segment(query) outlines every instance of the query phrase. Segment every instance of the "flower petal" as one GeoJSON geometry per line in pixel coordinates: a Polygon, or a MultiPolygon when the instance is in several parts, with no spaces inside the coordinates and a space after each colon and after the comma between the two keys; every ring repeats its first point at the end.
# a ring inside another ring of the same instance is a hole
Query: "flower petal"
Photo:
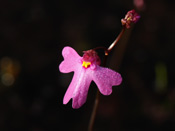
{"type": "Polygon", "coordinates": [[[98,66],[97,65],[96,71],[92,72],[93,73],[92,78],[93,76],[93,80],[97,85],[97,86],[102,94],[105,95],[110,95],[112,92],[112,86],[115,86],[120,85],[121,81],[122,83],[122,78],[120,74],[110,69],[98,66]]]}
{"type": "Polygon", "coordinates": [[[90,84],[92,80],[90,76],[89,78],[88,75],[86,72],[88,69],[81,68],[83,67],[80,64],[79,70],[77,70],[74,74],[72,81],[68,88],[68,90],[67,90],[63,100],[63,104],[67,104],[72,97],[73,100],[72,107],[76,109],[77,108],[81,107],[86,101],[89,88],[90,84]]]}
{"type": "Polygon", "coordinates": [[[78,78],[78,74],[75,72],[74,71],[74,75],[72,80],[64,96],[63,100],[63,104],[67,104],[69,102],[73,95],[73,93],[76,87],[76,85],[78,78]]]}
{"type": "Polygon", "coordinates": [[[62,54],[64,58],[64,62],[63,60],[59,66],[59,68],[60,72],[64,73],[68,73],[73,71],[77,69],[76,66],[78,64],[79,64],[81,58],[76,51],[72,48],[67,46],[68,47],[64,47],[62,53],[62,54]]]}

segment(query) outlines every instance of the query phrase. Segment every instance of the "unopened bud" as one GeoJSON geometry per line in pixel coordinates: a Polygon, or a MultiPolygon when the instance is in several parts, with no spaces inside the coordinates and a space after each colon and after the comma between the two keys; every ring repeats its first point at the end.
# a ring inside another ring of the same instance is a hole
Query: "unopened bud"
{"type": "Polygon", "coordinates": [[[132,11],[128,11],[126,15],[125,14],[125,18],[121,19],[121,22],[123,26],[126,26],[126,28],[130,28],[131,24],[131,23],[135,23],[140,19],[140,15],[134,10],[130,10],[132,11]]]}

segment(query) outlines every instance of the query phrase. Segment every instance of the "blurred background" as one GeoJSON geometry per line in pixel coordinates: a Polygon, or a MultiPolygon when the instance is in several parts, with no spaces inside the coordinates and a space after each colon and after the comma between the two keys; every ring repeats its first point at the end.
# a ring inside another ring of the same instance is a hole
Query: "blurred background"
{"type": "MultiPolygon", "coordinates": [[[[82,51],[101,46],[108,47],[115,39],[122,29],[120,21],[130,9],[136,9],[141,15],[140,21],[133,27],[126,32],[119,43],[111,53],[107,62],[107,66],[121,73],[123,78],[122,84],[117,87],[113,87],[113,91],[112,95],[106,97],[101,95],[100,103],[94,127],[94,131],[156,131],[175,131],[175,81],[174,77],[175,73],[175,63],[174,59],[175,53],[175,30],[174,3],[170,0],[116,0],[96,1],[90,0],[86,1],[76,0],[72,1],[68,0],[6,0],[0,1],[0,95],[0,131],[17,130],[41,131],[68,130],[83,131],[87,129],[94,101],[97,87],[94,83],[91,84],[88,96],[87,101],[81,108],[76,110],[71,107],[71,101],[66,105],[62,104],[63,97],[72,78],[73,73],[65,74],[59,73],[58,66],[63,59],[61,53],[62,49],[66,46],[71,46],[82,56],[82,51]]],[[[103,54],[99,53],[102,58],[103,54]]]]}

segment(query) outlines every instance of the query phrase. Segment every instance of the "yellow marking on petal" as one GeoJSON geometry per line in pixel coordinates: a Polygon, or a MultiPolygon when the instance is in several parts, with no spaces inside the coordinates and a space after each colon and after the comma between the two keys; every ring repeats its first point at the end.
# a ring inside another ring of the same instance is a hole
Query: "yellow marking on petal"
{"type": "Polygon", "coordinates": [[[86,62],[84,60],[82,66],[86,68],[88,68],[91,64],[91,62],[86,62]]]}

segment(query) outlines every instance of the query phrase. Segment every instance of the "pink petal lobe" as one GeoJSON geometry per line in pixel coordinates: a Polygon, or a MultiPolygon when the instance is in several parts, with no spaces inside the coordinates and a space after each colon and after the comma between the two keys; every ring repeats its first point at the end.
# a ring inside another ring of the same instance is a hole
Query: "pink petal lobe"
{"type": "Polygon", "coordinates": [[[63,104],[67,104],[69,102],[73,95],[74,89],[75,91],[76,84],[79,74],[78,75],[75,71],[74,74],[74,75],[72,80],[64,96],[63,100],[63,104]]]}
{"type": "Polygon", "coordinates": [[[86,101],[89,88],[90,84],[92,80],[88,75],[86,72],[88,69],[81,68],[83,67],[80,64],[79,70],[77,70],[74,74],[73,78],[68,88],[68,90],[67,90],[63,100],[63,104],[67,104],[72,97],[73,100],[72,107],[76,109],[82,106],[86,101]]]}
{"type": "Polygon", "coordinates": [[[76,109],[82,106],[86,101],[89,88],[89,87],[92,80],[90,76],[89,78],[87,71],[90,69],[82,69],[81,74],[78,79],[77,85],[73,95],[73,100],[72,107],[76,109]]]}
{"type": "Polygon", "coordinates": [[[76,51],[72,48],[67,46],[68,47],[64,47],[62,51],[62,54],[64,58],[64,62],[63,60],[59,66],[59,68],[60,72],[64,73],[68,73],[73,71],[76,70],[76,65],[80,63],[79,62],[81,58],[76,51]]]}
{"type": "Polygon", "coordinates": [[[103,95],[110,95],[112,92],[112,86],[116,86],[121,84],[122,80],[122,78],[120,74],[110,69],[98,66],[95,71],[94,71],[92,76],[93,78],[93,80],[96,84],[100,91],[103,95]]]}

